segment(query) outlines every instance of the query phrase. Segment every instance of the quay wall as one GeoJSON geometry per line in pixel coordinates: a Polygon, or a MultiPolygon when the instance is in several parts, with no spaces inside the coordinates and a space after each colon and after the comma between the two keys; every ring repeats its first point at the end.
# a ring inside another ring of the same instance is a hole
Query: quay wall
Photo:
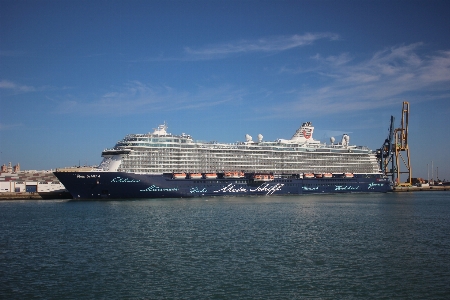
{"type": "Polygon", "coordinates": [[[40,192],[42,193],[34,192],[4,192],[0,193],[0,201],[5,200],[38,200],[61,199],[72,199],[72,196],[66,191],[56,191],[54,192],[40,192]]]}
{"type": "Polygon", "coordinates": [[[0,193],[0,200],[41,200],[43,199],[41,195],[39,193],[25,192],[4,192],[0,193]]]}
{"type": "Polygon", "coordinates": [[[433,186],[419,187],[415,186],[407,187],[395,187],[393,188],[393,192],[408,192],[427,191],[450,191],[450,187],[449,185],[445,185],[445,186],[440,185],[438,186],[433,186]]]}

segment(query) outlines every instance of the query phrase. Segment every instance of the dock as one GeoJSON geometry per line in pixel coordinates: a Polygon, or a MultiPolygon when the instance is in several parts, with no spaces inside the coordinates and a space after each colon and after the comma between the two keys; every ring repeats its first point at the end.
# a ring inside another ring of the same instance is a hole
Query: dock
{"type": "Polygon", "coordinates": [[[431,186],[419,187],[415,186],[405,187],[395,187],[393,188],[393,192],[408,192],[427,191],[450,191],[450,185],[444,185],[446,186],[440,185],[434,185],[436,186],[431,186]]]}
{"type": "Polygon", "coordinates": [[[0,200],[41,200],[43,199],[42,196],[37,193],[31,192],[4,192],[0,193],[0,200]]]}
{"type": "Polygon", "coordinates": [[[5,200],[39,200],[62,199],[72,199],[71,195],[67,192],[44,192],[40,193],[36,192],[1,192],[0,195],[0,201],[5,200]]]}

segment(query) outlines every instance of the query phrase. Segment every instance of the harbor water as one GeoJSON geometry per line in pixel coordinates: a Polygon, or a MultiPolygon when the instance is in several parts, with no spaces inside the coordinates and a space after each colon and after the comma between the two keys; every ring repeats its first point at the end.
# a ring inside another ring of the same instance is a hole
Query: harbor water
{"type": "Polygon", "coordinates": [[[156,199],[117,201],[78,201],[56,200],[0,201],[0,299],[74,299],[87,298],[108,299],[127,298],[150,299],[435,299],[446,299],[450,292],[450,192],[418,192],[412,193],[363,194],[274,197],[224,197],[185,199],[156,199]]]}

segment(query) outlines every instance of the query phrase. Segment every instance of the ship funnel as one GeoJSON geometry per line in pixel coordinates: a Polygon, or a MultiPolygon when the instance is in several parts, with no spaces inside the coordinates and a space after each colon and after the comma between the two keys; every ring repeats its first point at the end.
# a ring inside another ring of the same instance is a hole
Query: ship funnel
{"type": "Polygon", "coordinates": [[[291,140],[301,142],[314,142],[313,137],[312,139],[314,128],[311,122],[306,122],[301,125],[301,126],[295,133],[291,139],[291,140]]]}

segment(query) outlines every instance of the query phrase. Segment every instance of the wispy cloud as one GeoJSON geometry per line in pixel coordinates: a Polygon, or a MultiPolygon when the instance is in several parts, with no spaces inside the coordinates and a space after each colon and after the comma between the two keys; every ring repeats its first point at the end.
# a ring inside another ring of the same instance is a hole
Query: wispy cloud
{"type": "Polygon", "coordinates": [[[89,101],[83,100],[69,95],[65,100],[60,101],[56,111],[59,113],[74,113],[107,115],[126,115],[153,112],[157,112],[192,109],[200,109],[222,105],[222,104],[239,100],[243,97],[244,92],[241,90],[232,90],[230,86],[223,86],[216,88],[210,88],[200,87],[194,92],[178,91],[177,89],[167,86],[150,86],[138,81],[131,81],[126,84],[89,101]]]}
{"type": "MultiPolygon", "coordinates": [[[[255,111],[254,117],[267,117],[276,118],[301,114],[311,115],[338,114],[375,109],[396,105],[402,101],[428,101],[447,97],[450,93],[450,51],[441,51],[428,56],[420,54],[422,43],[402,45],[381,50],[362,60],[358,60],[350,53],[337,54],[324,57],[318,54],[310,58],[313,64],[302,70],[284,66],[279,76],[293,76],[298,79],[299,85],[286,87],[286,91],[278,91],[264,87],[258,92],[249,87],[239,88],[225,84],[219,87],[199,87],[194,91],[183,91],[170,86],[152,86],[139,81],[131,81],[122,86],[114,87],[109,91],[88,101],[89,97],[69,96],[59,103],[57,112],[68,113],[128,115],[138,113],[171,111],[193,109],[201,109],[250,101],[257,95],[264,95],[264,105],[251,106],[255,111]],[[317,78],[316,82],[309,80],[313,77],[317,78]],[[283,101],[281,106],[279,101],[283,101]]],[[[284,49],[288,47],[264,47],[260,49],[284,49]]],[[[259,47],[248,47],[254,49],[259,47]]]]}
{"type": "Polygon", "coordinates": [[[166,56],[162,54],[156,57],[150,57],[143,59],[133,60],[129,61],[136,63],[147,62],[184,61],[196,61],[222,59],[233,56],[254,53],[268,53],[268,54],[280,52],[292,49],[311,45],[320,40],[328,40],[333,41],[341,39],[338,34],[330,33],[306,33],[302,35],[297,34],[293,35],[274,36],[270,37],[264,37],[257,39],[244,39],[237,41],[232,41],[225,43],[212,44],[198,47],[187,46],[183,48],[183,53],[179,56],[166,56]]]}
{"type": "Polygon", "coordinates": [[[16,83],[11,81],[5,80],[1,80],[0,83],[0,89],[13,90],[11,91],[18,92],[31,92],[36,91],[36,88],[32,86],[22,85],[16,83]]]}
{"type": "Polygon", "coordinates": [[[236,54],[241,54],[259,52],[271,53],[284,51],[313,44],[315,42],[322,39],[335,40],[339,39],[338,35],[331,33],[307,33],[303,35],[279,36],[262,38],[255,40],[244,40],[207,46],[198,48],[186,47],[185,52],[188,59],[197,60],[204,60],[222,58],[236,54]]]}
{"type": "Polygon", "coordinates": [[[52,91],[64,90],[71,89],[71,87],[67,86],[57,87],[48,85],[40,86],[33,86],[21,84],[13,81],[7,80],[0,80],[0,92],[1,90],[5,91],[9,91],[11,95],[12,94],[19,94],[35,92],[52,91]]]}
{"type": "MultiPolygon", "coordinates": [[[[289,112],[301,112],[307,114],[332,114],[373,109],[398,104],[401,100],[416,101],[424,101],[438,99],[443,91],[447,96],[450,91],[450,51],[441,51],[429,56],[419,55],[422,43],[410,44],[384,49],[375,53],[368,59],[357,62],[348,53],[335,56],[323,57],[316,55],[310,58],[317,62],[316,66],[306,72],[317,74],[323,82],[319,88],[310,86],[297,91],[295,100],[289,104],[289,112]]],[[[282,73],[290,72],[296,77],[300,72],[296,69],[283,67],[282,73]]],[[[288,113],[283,108],[272,108],[281,114],[288,113]]]]}
{"type": "Polygon", "coordinates": [[[21,123],[8,124],[4,124],[0,123],[0,131],[3,131],[7,130],[12,129],[23,126],[23,124],[21,123]]]}

